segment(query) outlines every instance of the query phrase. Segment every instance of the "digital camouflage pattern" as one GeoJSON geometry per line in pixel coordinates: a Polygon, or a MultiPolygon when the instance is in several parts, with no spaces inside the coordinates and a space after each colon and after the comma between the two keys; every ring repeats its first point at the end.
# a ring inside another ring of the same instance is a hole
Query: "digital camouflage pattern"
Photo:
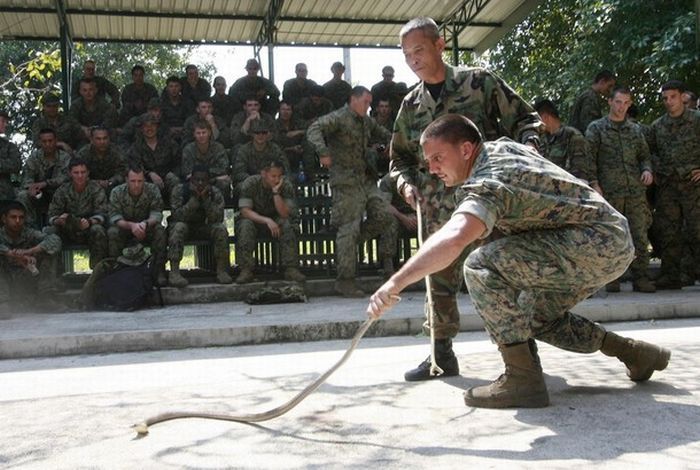
{"type": "Polygon", "coordinates": [[[545,159],[529,148],[506,139],[487,142],[476,159],[470,176],[457,191],[457,207],[454,214],[472,214],[486,225],[485,238],[496,228],[503,236],[472,250],[464,264],[464,274],[473,304],[484,320],[488,332],[498,345],[514,344],[534,338],[571,351],[594,352],[600,348],[606,330],[596,324],[570,312],[570,308],[622,274],[631,262],[634,250],[626,219],[592,189],[584,183],[545,159]]]}
{"type": "Polygon", "coordinates": [[[147,182],[149,179],[148,173],[154,172],[164,180],[164,190],[163,194],[169,195],[174,187],[181,182],[180,178],[181,172],[181,155],[177,143],[170,138],[158,138],[155,149],[152,149],[141,135],[138,135],[134,144],[132,144],[127,153],[127,159],[142,166],[145,170],[147,182]]]}
{"type": "Polygon", "coordinates": [[[40,140],[40,130],[49,128],[54,130],[57,136],[58,142],[65,142],[75,151],[85,140],[85,136],[80,124],[74,117],[60,112],[55,122],[50,120],[44,115],[40,115],[34,122],[32,126],[32,139],[38,147],[40,140]]]}
{"type": "MultiPolygon", "coordinates": [[[[539,131],[544,127],[534,109],[520,97],[501,79],[487,70],[479,68],[456,68],[445,64],[446,78],[441,94],[436,103],[423,82],[419,83],[404,99],[395,122],[390,152],[391,158],[390,169],[399,189],[406,183],[414,184],[424,197],[421,206],[426,236],[436,232],[450,217],[454,210],[453,189],[445,187],[440,179],[429,174],[419,142],[421,133],[437,117],[450,113],[460,114],[470,119],[479,129],[486,140],[493,140],[502,136],[510,137],[521,142],[532,141],[537,144],[539,131]]],[[[436,319],[434,330],[436,339],[451,338],[459,332],[459,314],[455,296],[462,284],[461,259],[456,261],[442,271],[431,275],[436,319]]]]}
{"type": "Polygon", "coordinates": [[[273,160],[281,161],[284,167],[284,173],[289,175],[290,169],[288,159],[280,147],[275,143],[268,141],[262,150],[257,150],[253,142],[250,142],[239,147],[232,160],[232,178],[234,185],[241,185],[248,177],[259,174],[265,164],[273,160]]]}
{"type": "Polygon", "coordinates": [[[606,104],[605,99],[594,89],[590,87],[578,96],[571,111],[571,117],[569,125],[577,129],[585,135],[588,125],[593,121],[603,117],[603,110],[606,104]]]}
{"type": "MultiPolygon", "coordinates": [[[[214,115],[214,119],[216,124],[216,128],[212,128],[212,140],[216,141],[225,146],[230,146],[230,135],[228,127],[227,129],[227,124],[221,117],[214,115]]],[[[194,141],[194,135],[195,123],[202,120],[197,113],[188,117],[183,124],[182,141],[182,147],[194,141]]]]}
{"type": "Polygon", "coordinates": [[[300,80],[295,77],[284,82],[282,96],[283,100],[295,107],[298,105],[301,100],[310,96],[311,90],[312,87],[317,86],[316,82],[308,78],[300,80]]]}
{"type": "Polygon", "coordinates": [[[196,143],[192,142],[184,147],[182,154],[182,159],[181,174],[185,177],[191,174],[192,170],[195,165],[203,165],[207,167],[211,177],[225,176],[229,174],[229,161],[227,151],[220,142],[210,141],[208,146],[206,152],[202,153],[196,143]]]}
{"type": "Polygon", "coordinates": [[[15,199],[15,189],[13,185],[13,177],[18,177],[22,166],[21,157],[17,146],[3,137],[0,137],[0,200],[11,200],[15,199]]]}
{"type": "Polygon", "coordinates": [[[575,176],[584,180],[590,183],[597,182],[597,177],[591,170],[592,158],[588,148],[587,143],[583,135],[578,130],[573,127],[562,125],[557,131],[552,134],[546,133],[542,141],[541,151],[544,157],[575,176]]]}
{"type": "Polygon", "coordinates": [[[324,96],[332,102],[334,109],[338,109],[342,107],[347,103],[352,91],[352,87],[349,83],[342,79],[336,79],[334,78],[323,84],[324,92],[324,96]]]}
{"type": "Polygon", "coordinates": [[[244,104],[248,96],[256,96],[261,102],[263,112],[273,115],[278,112],[280,92],[276,85],[270,80],[266,78],[258,76],[253,77],[245,76],[236,80],[231,86],[228,91],[228,95],[232,97],[242,104],[244,104]]]}
{"type": "Polygon", "coordinates": [[[70,156],[62,150],[58,149],[55,158],[51,159],[45,158],[43,150],[37,149],[28,157],[23,166],[22,173],[22,187],[26,188],[33,183],[47,181],[47,191],[55,191],[59,186],[68,181],[68,165],[70,161],[70,156]]]}
{"type": "Polygon", "coordinates": [[[307,97],[302,99],[294,109],[295,114],[302,119],[308,122],[310,122],[335,110],[336,109],[331,101],[323,96],[316,104],[312,99],[307,97]]]}
{"type": "MultiPolygon", "coordinates": [[[[245,144],[252,141],[252,134],[249,132],[243,132],[242,127],[248,117],[245,111],[241,111],[234,116],[230,125],[230,139],[233,146],[245,144]]],[[[264,127],[272,133],[272,135],[275,135],[277,131],[275,118],[271,115],[261,111],[260,118],[264,123],[264,127]]]]}
{"type": "Polygon", "coordinates": [[[127,168],[125,156],[115,146],[111,145],[105,154],[99,154],[92,145],[87,145],[77,152],[76,157],[85,160],[92,180],[107,180],[112,187],[124,182],[127,168]]]}

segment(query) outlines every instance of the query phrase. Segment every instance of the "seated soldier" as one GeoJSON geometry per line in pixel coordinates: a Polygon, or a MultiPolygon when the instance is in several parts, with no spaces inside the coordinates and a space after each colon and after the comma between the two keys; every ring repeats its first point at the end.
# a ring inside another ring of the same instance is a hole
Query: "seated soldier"
{"type": "Polygon", "coordinates": [[[323,84],[324,91],[324,95],[333,103],[334,109],[338,109],[344,106],[348,101],[352,90],[352,86],[342,78],[345,71],[344,65],[340,62],[334,62],[330,68],[334,78],[323,84]]]}
{"type": "Polygon", "coordinates": [[[94,126],[103,126],[111,130],[115,128],[117,124],[117,115],[115,107],[103,98],[97,96],[97,88],[96,83],[91,79],[85,78],[80,80],[79,85],[80,98],[76,99],[70,106],[69,114],[76,119],[81,126],[86,139],[90,139],[89,129],[94,126]]]}
{"type": "Polygon", "coordinates": [[[273,137],[273,141],[281,147],[289,163],[291,172],[290,176],[296,181],[295,175],[305,169],[305,176],[313,176],[318,165],[314,150],[305,138],[307,125],[293,113],[293,107],[288,103],[283,100],[280,104],[279,116],[276,121],[277,133],[273,137]]]}
{"type": "Polygon", "coordinates": [[[189,239],[208,239],[212,241],[216,265],[216,281],[221,284],[229,284],[234,281],[229,274],[229,251],[228,232],[223,222],[225,205],[223,195],[216,187],[211,184],[210,175],[207,167],[203,165],[194,165],[189,181],[178,186],[174,189],[171,200],[172,214],[169,220],[169,251],[170,267],[169,284],[174,287],[184,287],[188,285],[188,281],[181,275],[179,267],[182,258],[185,241],[189,239]]]}
{"type": "MultiPolygon", "coordinates": [[[[417,217],[416,212],[404,199],[398,192],[395,182],[392,181],[389,174],[385,174],[380,180],[378,185],[379,191],[383,199],[389,203],[388,209],[392,216],[389,220],[393,228],[382,233],[380,237],[388,237],[387,244],[392,247],[392,252],[396,254],[398,247],[398,238],[408,236],[413,237],[417,236],[417,217]]],[[[387,257],[383,259],[384,267],[384,273],[386,277],[390,276],[394,273],[393,260],[387,257]]]]}
{"type": "Polygon", "coordinates": [[[198,101],[195,114],[188,117],[185,121],[183,128],[182,142],[181,145],[183,148],[194,140],[194,125],[196,121],[205,121],[209,123],[211,130],[213,140],[219,142],[226,148],[229,144],[229,133],[225,123],[221,118],[212,114],[213,106],[211,98],[203,98],[198,101]]]}
{"type": "Polygon", "coordinates": [[[235,114],[241,110],[242,104],[235,98],[226,94],[226,88],[227,84],[225,78],[221,76],[217,76],[214,80],[213,85],[215,92],[211,97],[213,108],[213,114],[218,117],[221,118],[226,125],[230,124],[235,114]]]}
{"type": "Polygon", "coordinates": [[[152,98],[148,103],[146,112],[128,120],[126,124],[122,127],[118,143],[125,153],[136,140],[136,138],[140,133],[142,121],[146,114],[151,115],[159,121],[158,130],[158,138],[171,138],[170,127],[162,120],[161,101],[159,98],[152,98]]]}
{"type": "Polygon", "coordinates": [[[193,133],[194,141],[189,144],[183,149],[181,173],[185,181],[189,179],[195,165],[205,165],[208,169],[214,185],[219,189],[224,197],[228,200],[230,193],[231,178],[229,174],[229,163],[227,153],[224,147],[219,143],[212,140],[212,134],[209,122],[200,120],[195,123],[193,133]]]}
{"type": "Polygon", "coordinates": [[[15,200],[15,189],[12,181],[14,176],[18,175],[22,165],[22,162],[18,147],[6,137],[6,129],[9,119],[8,113],[4,110],[0,110],[0,201],[15,200]]]}
{"type": "Polygon", "coordinates": [[[262,107],[262,111],[271,115],[277,114],[280,93],[279,90],[272,81],[266,78],[259,76],[260,66],[256,59],[249,59],[245,67],[247,75],[236,80],[228,90],[228,94],[241,103],[245,101],[246,97],[253,96],[258,100],[262,107]]]}
{"type": "Polygon", "coordinates": [[[123,124],[127,122],[131,119],[139,116],[147,111],[147,105],[151,99],[158,98],[158,91],[152,84],[145,82],[145,68],[140,65],[136,65],[131,68],[132,83],[127,84],[123,89],[121,98],[122,100],[122,106],[120,114],[120,123],[123,124]]]}
{"type": "Polygon", "coordinates": [[[306,278],[298,269],[298,253],[299,247],[297,239],[298,228],[294,186],[284,178],[284,163],[278,160],[270,160],[265,163],[259,175],[250,176],[243,182],[239,204],[241,215],[236,226],[238,264],[242,269],[236,280],[238,284],[248,283],[254,280],[253,268],[254,262],[252,255],[259,235],[271,236],[279,242],[281,263],[284,268],[284,279],[290,281],[303,282],[306,278]]]}
{"type": "Polygon", "coordinates": [[[69,154],[71,154],[87,141],[80,123],[72,116],[59,111],[60,105],[60,101],[59,97],[52,93],[45,93],[41,99],[42,113],[32,124],[32,139],[37,146],[40,145],[39,133],[41,129],[50,128],[56,132],[58,141],[57,146],[69,154]]]}
{"type": "Polygon", "coordinates": [[[23,190],[19,191],[17,198],[26,208],[27,223],[40,230],[46,223],[46,216],[51,198],[58,187],[68,180],[67,170],[70,159],[69,155],[57,147],[57,138],[54,130],[48,128],[40,131],[40,148],[32,152],[23,165],[22,174],[22,184],[23,190]]]}
{"type": "Polygon", "coordinates": [[[325,92],[322,86],[318,85],[314,85],[311,89],[309,97],[303,98],[295,108],[295,111],[298,116],[309,124],[314,121],[319,117],[327,114],[331,112],[335,109],[331,101],[324,97],[325,92]]]}
{"type": "Polygon", "coordinates": [[[230,136],[231,142],[234,147],[240,145],[250,142],[252,139],[250,131],[250,126],[253,121],[260,120],[264,121],[272,132],[275,128],[275,121],[272,116],[261,111],[261,104],[257,97],[251,96],[246,99],[244,105],[244,110],[236,114],[232,120],[230,126],[230,136]]]}
{"type": "Polygon", "coordinates": [[[251,132],[253,135],[253,141],[241,146],[233,157],[232,162],[232,177],[235,195],[240,194],[240,188],[244,181],[250,176],[255,175],[259,175],[264,166],[270,161],[275,160],[281,161],[286,175],[290,170],[288,160],[278,145],[271,142],[272,135],[270,129],[263,120],[254,120],[251,126],[251,132]]]}
{"type": "Polygon", "coordinates": [[[89,172],[91,181],[97,183],[108,195],[113,187],[124,182],[126,169],[126,163],[125,158],[116,146],[111,145],[109,132],[106,128],[97,126],[91,129],[91,142],[89,146],[85,146],[77,153],[76,157],[85,161],[89,172]]]}
{"type": "Polygon", "coordinates": [[[96,85],[96,93],[99,98],[107,100],[118,109],[120,106],[120,94],[118,88],[111,82],[103,76],[96,75],[96,64],[94,60],[85,60],[83,67],[83,74],[74,81],[71,91],[72,92],[71,96],[73,100],[77,99],[81,96],[79,92],[80,81],[83,79],[93,80],[96,85]]]}
{"type": "Polygon", "coordinates": [[[160,121],[151,114],[144,114],[141,121],[141,131],[137,136],[135,143],[128,149],[127,160],[144,168],[147,181],[156,185],[164,198],[168,198],[174,187],[180,183],[180,155],[178,145],[169,137],[159,137],[158,130],[160,121]]]}
{"type": "Polygon", "coordinates": [[[185,69],[186,76],[181,78],[182,92],[183,98],[192,102],[197,104],[200,100],[209,98],[211,94],[211,86],[208,81],[200,77],[198,67],[193,64],[188,64],[185,69]]]}
{"type": "Polygon", "coordinates": [[[114,188],[110,196],[110,204],[109,221],[111,225],[108,231],[109,255],[115,258],[119,256],[127,243],[150,243],[151,249],[157,273],[157,284],[164,287],[167,283],[167,277],[165,271],[165,264],[167,240],[165,230],[161,223],[163,215],[163,200],[157,186],[145,181],[145,170],[140,166],[130,162],[126,182],[114,188]]]}
{"type": "Polygon", "coordinates": [[[49,223],[64,242],[88,243],[90,256],[89,265],[92,269],[97,263],[107,256],[108,248],[108,243],[105,225],[105,219],[109,209],[105,192],[97,182],[90,179],[87,161],[75,157],[69,164],[70,181],[65,183],[57,189],[51,201],[48,212],[49,223]]]}
{"type": "Polygon", "coordinates": [[[59,291],[56,277],[57,259],[56,255],[61,253],[61,240],[57,235],[45,233],[25,226],[26,207],[16,201],[10,201],[4,207],[2,213],[2,225],[0,229],[0,307],[4,310],[8,309],[10,301],[16,299],[38,299],[44,297],[35,294],[52,294],[59,291]]]}
{"type": "Polygon", "coordinates": [[[170,129],[172,137],[178,141],[181,136],[185,120],[194,112],[194,104],[189,100],[184,98],[182,94],[182,88],[180,80],[174,76],[170,76],[167,80],[165,89],[161,97],[161,104],[162,120],[170,129]]]}

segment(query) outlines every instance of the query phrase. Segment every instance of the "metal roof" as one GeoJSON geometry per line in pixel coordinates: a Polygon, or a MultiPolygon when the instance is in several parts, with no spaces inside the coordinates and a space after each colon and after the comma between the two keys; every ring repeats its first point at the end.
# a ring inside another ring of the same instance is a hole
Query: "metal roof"
{"type": "Polygon", "coordinates": [[[449,47],[453,45],[451,36],[457,36],[459,48],[481,52],[492,45],[530,12],[542,0],[254,0],[0,0],[0,39],[31,39],[58,40],[63,20],[73,41],[120,41],[182,43],[258,44],[272,40],[277,45],[311,45],[397,47],[399,30],[406,21],[417,16],[432,16],[443,28],[449,47]]]}

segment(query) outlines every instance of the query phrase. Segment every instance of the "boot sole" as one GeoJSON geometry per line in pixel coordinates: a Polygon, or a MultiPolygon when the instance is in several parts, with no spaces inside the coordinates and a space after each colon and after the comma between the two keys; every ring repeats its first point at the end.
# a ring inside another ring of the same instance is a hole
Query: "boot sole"
{"type": "Polygon", "coordinates": [[[464,392],[464,401],[467,406],[482,408],[502,409],[507,408],[543,408],[549,406],[549,399],[547,391],[528,395],[520,395],[516,397],[500,398],[496,397],[478,398],[471,396],[471,389],[464,392]]]}
{"type": "Polygon", "coordinates": [[[671,355],[671,351],[667,349],[658,347],[658,352],[651,366],[643,371],[644,372],[636,376],[633,376],[628,369],[628,375],[631,380],[636,382],[645,381],[649,379],[653,375],[654,371],[660,371],[664,370],[667,366],[670,360],[671,355]]]}
{"type": "Polygon", "coordinates": [[[412,376],[408,374],[411,372],[407,372],[404,376],[405,381],[410,382],[415,382],[424,381],[442,378],[447,377],[458,376],[460,371],[450,371],[444,372],[439,375],[430,375],[428,370],[428,373],[422,375],[416,374],[412,376]]]}

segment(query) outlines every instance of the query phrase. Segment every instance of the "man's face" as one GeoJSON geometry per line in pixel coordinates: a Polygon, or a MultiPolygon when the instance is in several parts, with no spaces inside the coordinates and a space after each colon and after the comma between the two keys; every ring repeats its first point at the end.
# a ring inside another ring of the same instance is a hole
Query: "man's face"
{"type": "Polygon", "coordinates": [[[97,91],[95,82],[89,83],[81,82],[79,86],[79,93],[83,100],[89,103],[94,101],[97,91]]]}
{"type": "Polygon", "coordinates": [[[181,93],[181,84],[176,81],[172,81],[167,83],[167,92],[169,97],[174,98],[178,97],[181,93]]]}
{"type": "Polygon", "coordinates": [[[141,129],[142,134],[144,138],[151,139],[157,136],[158,126],[156,123],[149,122],[147,123],[142,124],[141,129]]]}
{"type": "Polygon", "coordinates": [[[249,65],[245,67],[247,68],[246,69],[248,77],[256,77],[258,73],[259,69],[259,66],[255,65],[249,65]]]}
{"type": "Polygon", "coordinates": [[[206,172],[201,171],[197,171],[192,173],[190,180],[191,187],[197,192],[201,193],[208,187],[210,183],[209,176],[206,172]]]}
{"type": "Polygon", "coordinates": [[[372,97],[371,93],[364,92],[360,97],[355,96],[351,96],[350,103],[350,107],[354,112],[360,116],[364,116],[366,115],[371,103],[372,97]]]}
{"type": "Polygon", "coordinates": [[[45,154],[52,155],[56,152],[57,146],[57,139],[55,134],[51,133],[44,133],[40,135],[40,145],[42,149],[45,154]]]}
{"type": "Polygon", "coordinates": [[[87,182],[89,175],[88,168],[84,165],[76,165],[71,168],[70,172],[70,176],[74,186],[80,187],[84,187],[87,182]]]}
{"type": "Polygon", "coordinates": [[[425,160],[428,165],[430,173],[435,175],[443,181],[447,187],[452,187],[458,185],[468,178],[469,164],[468,156],[473,148],[472,142],[465,142],[461,144],[452,144],[439,139],[429,139],[423,143],[422,147],[425,160]]]}
{"type": "Polygon", "coordinates": [[[697,102],[689,93],[685,92],[682,95],[682,100],[685,108],[690,109],[697,109],[697,102]]]}
{"type": "Polygon", "coordinates": [[[300,79],[304,79],[306,78],[308,74],[308,70],[306,66],[307,65],[300,64],[296,66],[295,71],[296,77],[300,79]]]}
{"type": "Polygon", "coordinates": [[[292,107],[288,104],[284,103],[280,105],[279,111],[280,119],[286,121],[292,118],[292,107]]]}
{"type": "Polygon", "coordinates": [[[617,92],[612,98],[608,99],[608,101],[610,108],[610,114],[614,121],[621,121],[625,119],[627,111],[632,104],[632,100],[630,95],[621,92],[617,92]]]}
{"type": "Polygon", "coordinates": [[[17,209],[10,209],[7,213],[2,216],[3,224],[9,232],[14,233],[19,233],[24,228],[25,218],[25,212],[21,210],[17,209]]]}
{"type": "Polygon", "coordinates": [[[283,176],[283,170],[280,168],[274,168],[262,169],[261,174],[263,179],[263,183],[265,187],[270,188],[274,187],[279,184],[283,176]]]}
{"type": "Polygon", "coordinates": [[[382,74],[383,80],[384,82],[391,83],[393,80],[394,76],[394,72],[390,71],[384,71],[382,74]]]}
{"type": "Polygon", "coordinates": [[[198,73],[198,69],[194,67],[191,67],[186,70],[186,76],[188,81],[192,83],[194,83],[198,81],[199,77],[198,73]]]}
{"type": "Polygon", "coordinates": [[[83,77],[86,78],[94,78],[96,74],[96,65],[93,61],[89,61],[84,63],[83,72],[83,77]]]}
{"type": "Polygon", "coordinates": [[[91,142],[94,148],[100,152],[105,152],[108,148],[110,143],[110,139],[109,132],[105,130],[93,130],[91,136],[91,142]]]}
{"type": "Polygon", "coordinates": [[[445,44],[443,38],[433,41],[420,30],[414,30],[407,34],[403,39],[401,45],[405,60],[407,64],[416,75],[422,80],[432,76],[444,67],[442,60],[442,53],[444,50],[445,44]]]}
{"type": "Polygon", "coordinates": [[[676,117],[683,113],[684,109],[681,92],[679,90],[671,89],[662,92],[662,97],[664,106],[670,116],[676,117]]]}
{"type": "Polygon", "coordinates": [[[389,102],[387,101],[381,100],[383,101],[379,101],[377,109],[377,114],[382,117],[386,117],[390,115],[391,113],[391,108],[389,102]]]}
{"type": "Polygon", "coordinates": [[[195,127],[193,133],[195,141],[199,144],[205,144],[210,141],[211,133],[210,129],[205,128],[195,127]]]}
{"type": "Polygon", "coordinates": [[[129,194],[133,196],[138,196],[143,193],[145,181],[145,177],[143,172],[137,173],[133,171],[129,171],[127,175],[127,186],[129,194]]]}
{"type": "Polygon", "coordinates": [[[270,135],[269,131],[257,131],[253,133],[253,139],[256,144],[260,145],[264,145],[269,139],[270,135]]]}
{"type": "Polygon", "coordinates": [[[57,104],[45,104],[43,107],[44,113],[48,118],[53,119],[57,117],[59,113],[59,105],[57,104]]]}
{"type": "Polygon", "coordinates": [[[261,106],[259,102],[254,100],[247,100],[245,104],[245,110],[247,114],[248,115],[249,115],[254,112],[259,112],[261,108],[261,106]]]}
{"type": "Polygon", "coordinates": [[[198,115],[202,118],[204,118],[212,113],[212,107],[213,109],[212,103],[205,101],[203,101],[198,103],[197,110],[198,115]]]}
{"type": "Polygon", "coordinates": [[[132,80],[135,84],[140,86],[144,84],[144,73],[141,69],[137,69],[132,72],[132,80]]]}
{"type": "Polygon", "coordinates": [[[5,134],[8,122],[7,118],[3,117],[5,116],[0,116],[0,134],[5,134]]]}
{"type": "Polygon", "coordinates": [[[224,78],[222,77],[215,79],[214,83],[214,87],[216,94],[220,95],[224,95],[226,92],[226,82],[224,78]]]}

